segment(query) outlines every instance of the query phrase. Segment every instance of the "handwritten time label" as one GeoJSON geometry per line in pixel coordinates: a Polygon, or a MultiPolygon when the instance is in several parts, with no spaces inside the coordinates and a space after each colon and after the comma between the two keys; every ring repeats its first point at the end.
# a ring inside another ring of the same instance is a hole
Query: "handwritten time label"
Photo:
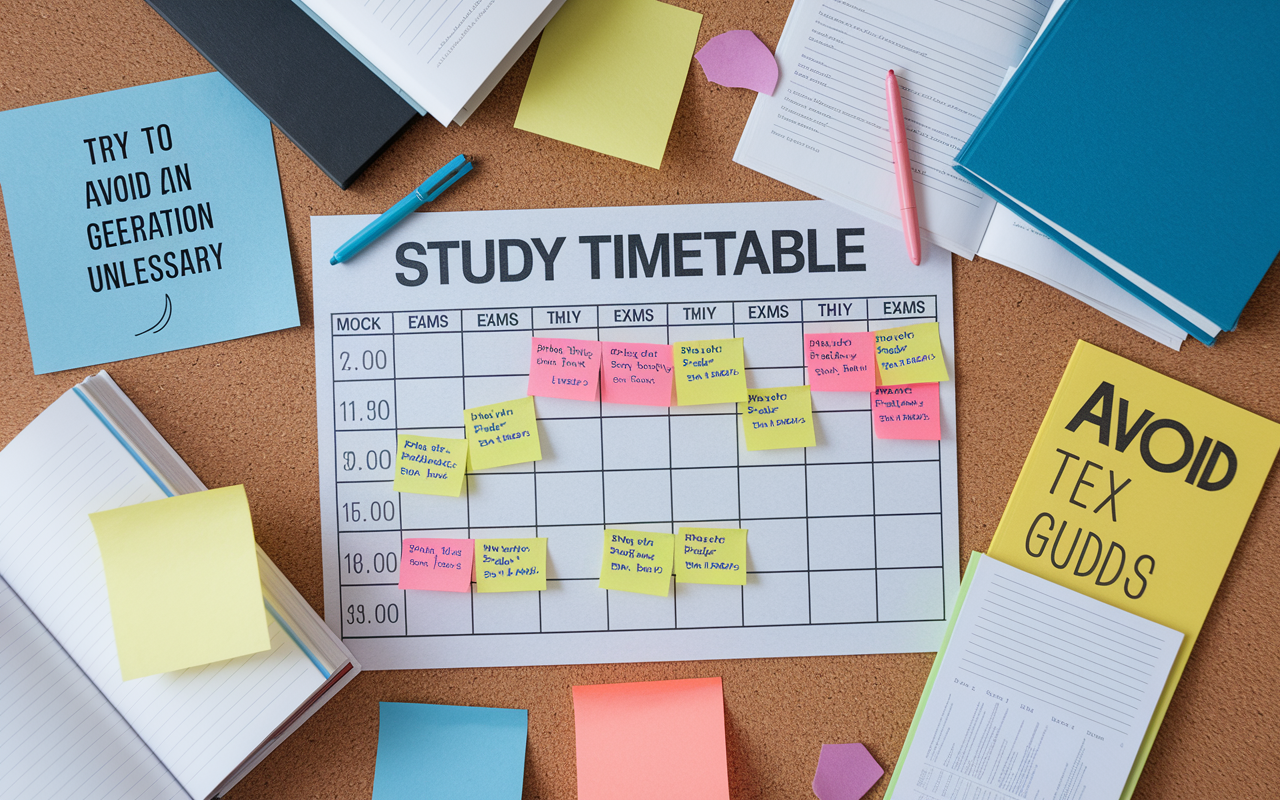
{"type": "Polygon", "coordinates": [[[875,334],[871,332],[805,334],[805,356],[810,386],[813,391],[873,391],[876,384],[875,349],[875,334]]]}
{"type": "Polygon", "coordinates": [[[782,448],[811,447],[816,444],[810,390],[808,386],[774,388],[750,391],[748,402],[739,404],[747,450],[751,451],[782,448]]]}
{"type": "Polygon", "coordinates": [[[400,589],[463,592],[468,592],[470,588],[475,547],[474,540],[465,539],[412,538],[403,540],[399,585],[400,589]]]}
{"type": "Polygon", "coordinates": [[[676,393],[680,406],[732,402],[745,402],[747,398],[743,344],[743,338],[678,342],[674,344],[676,393]]]}
{"type": "Polygon", "coordinates": [[[677,535],[675,561],[676,579],[678,583],[718,584],[723,585],[746,585],[746,551],[747,529],[690,528],[680,527],[677,535]]]}
{"type": "Polygon", "coordinates": [[[480,593],[546,590],[547,538],[522,538],[517,539],[480,539],[475,542],[476,552],[475,556],[476,590],[480,593]]]}
{"type": "Polygon", "coordinates": [[[600,588],[650,594],[664,597],[668,595],[673,566],[675,539],[673,534],[613,529],[606,529],[604,533],[603,558],[599,584],[600,588]]]}
{"type": "Polygon", "coordinates": [[[601,385],[603,402],[670,407],[674,372],[672,345],[611,342],[602,342],[601,385]]]}
{"type": "Polygon", "coordinates": [[[393,491],[455,497],[459,497],[465,477],[468,446],[467,439],[451,439],[400,434],[397,438],[397,453],[393,486],[393,491]]]}
{"type": "Polygon", "coordinates": [[[552,397],[590,401],[595,399],[600,377],[601,345],[598,341],[572,339],[536,337],[532,339],[528,394],[532,396],[552,397]]]}
{"type": "Polygon", "coordinates": [[[878,384],[884,386],[945,381],[949,379],[940,341],[938,323],[932,322],[876,331],[876,356],[878,372],[878,384]]]}
{"type": "Polygon", "coordinates": [[[468,454],[472,468],[478,470],[538,460],[542,458],[533,397],[527,397],[464,410],[464,417],[469,448],[468,454]]]}
{"type": "Polygon", "coordinates": [[[883,439],[941,440],[940,413],[940,388],[938,382],[878,388],[873,396],[873,426],[876,438],[883,439]]]}

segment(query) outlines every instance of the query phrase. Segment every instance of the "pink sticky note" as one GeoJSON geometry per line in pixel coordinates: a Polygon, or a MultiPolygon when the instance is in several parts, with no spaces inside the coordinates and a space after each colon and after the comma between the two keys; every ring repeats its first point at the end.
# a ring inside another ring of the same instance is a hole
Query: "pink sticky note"
{"type": "Polygon", "coordinates": [[[775,57],[755,34],[746,30],[733,30],[713,37],[695,54],[709,81],[729,87],[747,88],[771,96],[779,80],[779,70],[775,57]]]}
{"type": "Polygon", "coordinates": [[[919,383],[877,387],[872,397],[872,411],[875,436],[882,439],[941,440],[939,383],[919,383]]]}
{"type": "Polygon", "coordinates": [[[873,391],[876,385],[875,336],[874,332],[856,332],[852,333],[805,333],[805,355],[811,391],[873,391]]]}
{"type": "Polygon", "coordinates": [[[812,784],[813,791],[820,800],[860,800],[883,775],[884,771],[861,743],[846,744],[826,744],[822,746],[816,772],[812,784]]]}
{"type": "Polygon", "coordinates": [[[583,400],[594,400],[600,375],[601,345],[598,341],[534,337],[532,341],[528,392],[529,396],[553,397],[583,400]]]}
{"type": "Polygon", "coordinates": [[[603,402],[658,406],[672,406],[672,390],[674,369],[672,345],[613,342],[602,342],[601,382],[603,402]]]}
{"type": "Polygon", "coordinates": [[[474,557],[474,539],[411,538],[404,539],[400,568],[399,588],[404,589],[459,592],[469,592],[471,583],[474,557]]]}

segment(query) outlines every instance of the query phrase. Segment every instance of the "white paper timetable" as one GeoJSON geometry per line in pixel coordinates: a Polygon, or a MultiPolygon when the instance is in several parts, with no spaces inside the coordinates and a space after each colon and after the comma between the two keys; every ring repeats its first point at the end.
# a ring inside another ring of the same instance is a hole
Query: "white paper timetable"
{"type": "Polygon", "coordinates": [[[663,408],[535,398],[543,460],[470,474],[460,499],[392,492],[391,460],[397,432],[462,437],[462,409],[525,395],[532,335],[653,343],[744,337],[748,386],[760,388],[804,384],[803,333],[870,330],[938,320],[948,361],[953,348],[950,257],[936,249],[921,268],[907,261],[900,231],[866,222],[835,206],[817,202],[420,214],[346,265],[329,266],[331,252],[368,221],[369,217],[315,217],[312,225],[322,526],[327,621],[368,669],[736,658],[936,650],[959,582],[953,385],[942,384],[943,442],[884,441],[873,438],[867,393],[814,393],[816,448],[747,452],[733,404],[663,408]],[[672,532],[681,525],[748,528],[747,586],[674,585],[666,599],[597,588],[604,527],[672,532]],[[491,594],[402,591],[396,586],[403,537],[449,538],[547,537],[548,589],[542,592],[491,594]]]}

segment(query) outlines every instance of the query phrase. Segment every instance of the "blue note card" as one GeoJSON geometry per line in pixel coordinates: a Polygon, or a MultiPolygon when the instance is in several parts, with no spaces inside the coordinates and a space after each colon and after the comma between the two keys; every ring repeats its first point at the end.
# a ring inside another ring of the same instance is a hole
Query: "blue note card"
{"type": "Polygon", "coordinates": [[[0,112],[0,182],[16,264],[34,370],[38,374],[148,355],[297,326],[299,317],[270,121],[217,72],[0,112]]]}
{"type": "Polygon", "coordinates": [[[526,710],[382,702],[372,800],[521,800],[523,786],[528,716],[526,710]]]}

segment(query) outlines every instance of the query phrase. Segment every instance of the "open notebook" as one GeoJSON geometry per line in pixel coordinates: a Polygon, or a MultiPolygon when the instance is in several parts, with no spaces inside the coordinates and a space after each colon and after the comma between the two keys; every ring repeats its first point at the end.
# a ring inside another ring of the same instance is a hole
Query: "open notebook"
{"type": "Polygon", "coordinates": [[[206,488],[104,371],[63,394],[0,452],[0,668],[0,766],[7,795],[52,798],[209,798],[223,794],[360,671],[352,656],[261,550],[257,554],[272,648],[248,657],[127,681],[121,679],[103,569],[89,513],[206,488]]]}

